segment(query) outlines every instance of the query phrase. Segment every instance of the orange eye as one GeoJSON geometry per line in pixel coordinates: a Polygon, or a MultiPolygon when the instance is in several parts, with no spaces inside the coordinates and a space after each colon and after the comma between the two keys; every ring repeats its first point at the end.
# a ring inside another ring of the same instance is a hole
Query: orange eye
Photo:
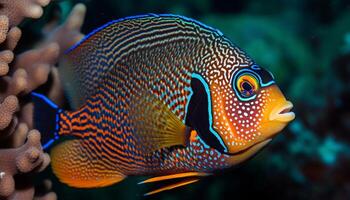
{"type": "Polygon", "coordinates": [[[238,91],[243,98],[247,98],[251,97],[256,94],[257,90],[259,89],[259,85],[258,81],[255,76],[248,74],[244,74],[240,76],[239,76],[236,82],[236,86],[238,90],[238,91]]]}

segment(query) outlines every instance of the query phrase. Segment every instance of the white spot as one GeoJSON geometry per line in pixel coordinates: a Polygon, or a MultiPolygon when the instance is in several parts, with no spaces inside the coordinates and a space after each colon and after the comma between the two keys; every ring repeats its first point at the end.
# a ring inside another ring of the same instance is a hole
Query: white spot
{"type": "Polygon", "coordinates": [[[0,172],[0,179],[1,179],[5,176],[5,172],[0,172]]]}

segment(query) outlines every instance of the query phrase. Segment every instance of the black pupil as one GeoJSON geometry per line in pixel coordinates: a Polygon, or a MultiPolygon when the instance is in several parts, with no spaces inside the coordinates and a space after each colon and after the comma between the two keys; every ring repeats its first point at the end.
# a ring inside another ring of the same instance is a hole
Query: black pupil
{"type": "Polygon", "coordinates": [[[245,81],[246,82],[243,82],[242,86],[245,91],[251,92],[252,88],[253,89],[251,84],[249,82],[245,81]]]}

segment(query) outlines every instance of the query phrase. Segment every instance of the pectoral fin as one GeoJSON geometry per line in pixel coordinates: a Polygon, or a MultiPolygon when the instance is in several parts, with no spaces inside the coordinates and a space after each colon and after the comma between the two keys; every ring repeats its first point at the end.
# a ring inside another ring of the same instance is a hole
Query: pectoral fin
{"type": "Polygon", "coordinates": [[[135,136],[139,143],[142,147],[144,152],[149,153],[167,147],[175,146],[177,145],[186,146],[189,138],[190,129],[170,110],[168,106],[158,99],[152,94],[144,92],[140,94],[132,99],[132,107],[130,110],[130,117],[132,121],[133,126],[135,129],[135,136]]]}

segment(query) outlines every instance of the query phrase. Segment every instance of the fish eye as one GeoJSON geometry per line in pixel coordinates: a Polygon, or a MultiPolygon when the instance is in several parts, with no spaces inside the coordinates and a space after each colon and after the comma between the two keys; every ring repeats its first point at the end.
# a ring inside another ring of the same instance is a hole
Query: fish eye
{"type": "Polygon", "coordinates": [[[253,98],[256,94],[259,88],[259,84],[258,80],[255,75],[254,75],[250,73],[243,73],[245,74],[241,74],[236,80],[235,86],[237,89],[237,91],[242,99],[243,100],[249,100],[253,98]]]}

